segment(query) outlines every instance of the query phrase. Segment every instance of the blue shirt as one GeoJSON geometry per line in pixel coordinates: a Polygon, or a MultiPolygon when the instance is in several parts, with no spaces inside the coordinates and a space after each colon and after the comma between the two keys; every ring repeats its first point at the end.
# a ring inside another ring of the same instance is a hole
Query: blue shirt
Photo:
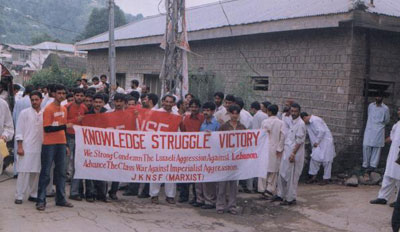
{"type": "Polygon", "coordinates": [[[200,131],[218,131],[218,130],[220,126],[220,125],[214,116],[211,118],[211,122],[208,122],[207,119],[205,119],[200,128],[200,131]]]}

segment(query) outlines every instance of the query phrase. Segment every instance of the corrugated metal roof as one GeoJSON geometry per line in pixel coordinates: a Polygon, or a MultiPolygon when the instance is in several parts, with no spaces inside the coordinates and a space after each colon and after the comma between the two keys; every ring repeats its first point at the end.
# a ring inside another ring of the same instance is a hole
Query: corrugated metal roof
{"type": "Polygon", "coordinates": [[[32,49],[47,50],[56,50],[60,51],[71,52],[71,53],[75,52],[75,47],[73,44],[69,44],[52,42],[43,42],[32,46],[32,49]]]}
{"type": "Polygon", "coordinates": [[[10,47],[11,48],[18,50],[27,50],[27,51],[31,50],[31,47],[26,45],[12,44],[5,44],[5,45],[10,47]]]}
{"type": "MultiPolygon", "coordinates": [[[[222,27],[230,25],[239,25],[278,20],[304,17],[335,14],[346,13],[353,9],[355,0],[228,0],[221,3],[218,2],[190,8],[187,9],[187,16],[188,32],[222,27]],[[224,10],[227,16],[225,18],[224,10]]],[[[146,37],[158,35],[163,35],[165,31],[165,15],[159,15],[155,16],[147,17],[140,21],[131,23],[127,25],[120,27],[115,30],[115,40],[121,40],[146,37]]],[[[375,0],[375,7],[371,7],[367,10],[374,13],[396,16],[400,16],[400,0],[375,0]]],[[[80,45],[104,42],[108,42],[108,32],[96,36],[76,43],[80,45]]],[[[368,0],[363,1],[370,2],[368,0]]]]}

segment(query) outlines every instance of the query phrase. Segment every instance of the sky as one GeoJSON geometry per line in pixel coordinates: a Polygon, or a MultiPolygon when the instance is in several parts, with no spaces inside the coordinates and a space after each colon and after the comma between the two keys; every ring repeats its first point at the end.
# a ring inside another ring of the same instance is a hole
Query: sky
{"type": "MultiPolygon", "coordinates": [[[[160,1],[162,1],[161,5],[160,3],[160,8],[161,12],[165,12],[164,7],[165,3],[164,0],[115,0],[116,3],[124,12],[129,13],[135,15],[141,13],[145,16],[147,16],[159,14],[158,7],[160,1]]],[[[190,7],[209,3],[213,2],[217,2],[219,0],[186,0],[186,7],[190,7]]]]}

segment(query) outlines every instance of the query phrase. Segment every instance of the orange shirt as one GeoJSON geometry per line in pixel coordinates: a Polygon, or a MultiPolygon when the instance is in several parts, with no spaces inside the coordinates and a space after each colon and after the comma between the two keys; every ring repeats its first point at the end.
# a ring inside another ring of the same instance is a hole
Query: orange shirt
{"type": "MultiPolygon", "coordinates": [[[[67,123],[67,112],[66,108],[62,106],[58,106],[53,102],[46,107],[43,113],[43,127],[52,126],[57,126],[66,125],[67,123]]],[[[44,132],[44,136],[43,143],[45,145],[62,144],[66,144],[66,137],[64,129],[59,131],[53,132],[48,133],[44,132]]]]}
{"type": "Polygon", "coordinates": [[[181,125],[181,131],[186,132],[196,132],[200,131],[200,128],[205,119],[203,114],[202,113],[198,113],[196,116],[192,116],[191,114],[187,115],[185,115],[183,121],[181,125]]]}
{"type": "MultiPolygon", "coordinates": [[[[80,115],[84,116],[88,111],[87,107],[82,103],[80,104],[79,105],[73,102],[68,104],[64,107],[67,109],[67,121],[68,123],[72,123],[75,125],[81,125],[81,122],[78,122],[78,116],[80,115]]],[[[75,133],[73,128],[67,128],[67,134],[74,135],[75,133]]]]}

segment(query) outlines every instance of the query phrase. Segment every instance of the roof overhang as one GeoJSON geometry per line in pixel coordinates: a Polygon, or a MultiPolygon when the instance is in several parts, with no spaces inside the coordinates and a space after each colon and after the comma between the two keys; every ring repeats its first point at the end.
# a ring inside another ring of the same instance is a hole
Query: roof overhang
{"type": "MultiPolygon", "coordinates": [[[[357,10],[345,13],[297,18],[263,22],[243,25],[228,26],[203,30],[188,32],[188,37],[189,41],[194,41],[242,36],[267,33],[291,31],[311,29],[334,28],[342,26],[342,22],[353,22],[356,27],[364,27],[389,31],[400,32],[400,18],[396,17],[375,14],[357,10]]],[[[163,35],[157,35],[148,37],[117,40],[115,42],[116,47],[130,47],[156,44],[160,44],[163,38],[163,35]]],[[[104,42],[87,44],[77,44],[76,46],[77,50],[84,51],[103,49],[107,49],[109,45],[108,41],[104,42]]]]}

